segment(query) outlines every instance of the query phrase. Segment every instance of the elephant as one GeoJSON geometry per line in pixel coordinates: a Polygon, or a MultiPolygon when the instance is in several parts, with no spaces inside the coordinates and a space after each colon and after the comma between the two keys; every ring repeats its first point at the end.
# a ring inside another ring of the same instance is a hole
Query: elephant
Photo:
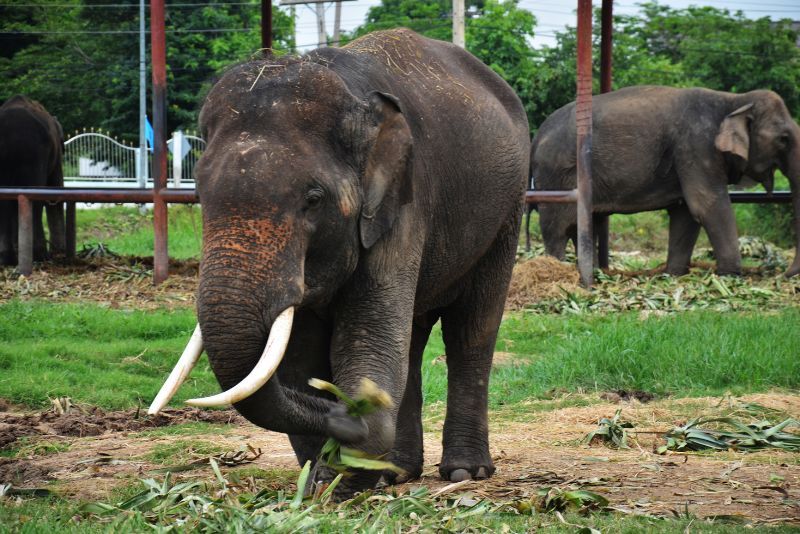
{"type": "MultiPolygon", "coordinates": [[[[62,154],[63,150],[63,131],[59,122],[38,102],[22,95],[17,95],[8,99],[0,108],[0,187],[51,186],[63,186],[62,154]]],[[[33,248],[34,260],[39,261],[47,259],[52,255],[64,254],[66,250],[66,237],[63,204],[47,205],[47,218],[50,235],[50,252],[48,252],[42,221],[43,203],[35,202],[33,206],[33,219],[34,237],[33,248]]],[[[0,265],[13,265],[17,264],[18,208],[16,201],[0,201],[0,265]]]]}
{"type": "MultiPolygon", "coordinates": [[[[447,352],[448,391],[440,475],[452,481],[487,478],[494,472],[488,439],[488,385],[492,356],[517,247],[528,168],[529,132],[525,111],[518,97],[502,79],[468,52],[451,44],[426,38],[404,28],[368,34],[340,48],[321,48],[300,58],[259,59],[232,68],[213,86],[201,109],[200,124],[207,146],[194,171],[203,215],[203,249],[197,299],[198,326],[185,352],[151,406],[154,414],[168,401],[204,348],[224,394],[187,403],[202,406],[232,403],[245,418],[263,428],[288,434],[299,462],[314,461],[328,436],[370,455],[385,456],[405,473],[358,471],[336,489],[350,492],[376,485],[382,473],[389,484],[420,476],[423,464],[421,361],[432,326],[440,319],[447,352]],[[342,404],[307,384],[311,377],[331,381],[352,397],[365,377],[389,395],[392,407],[361,417],[348,416],[342,404]]],[[[314,479],[330,480],[330,471],[316,465],[314,479]]]]}
{"type": "MultiPolygon", "coordinates": [[[[800,128],[793,120],[780,96],[769,90],[760,90],[738,94],[695,88],[674,88],[658,86],[633,86],[593,97],[592,153],[591,157],[593,209],[594,214],[631,213],[667,208],[669,217],[669,239],[666,272],[673,275],[688,273],[692,252],[701,227],[705,229],[712,245],[719,274],[741,275],[741,263],[735,219],[727,187],[746,178],[762,183],[767,191],[772,192],[774,171],[780,169],[791,183],[795,234],[800,241],[800,128]]],[[[549,190],[570,189],[576,187],[576,155],[575,102],[557,110],[546,119],[533,140],[530,157],[534,189],[549,190]]],[[[563,260],[567,240],[576,240],[576,205],[541,204],[538,209],[546,253],[563,260]]],[[[793,262],[785,274],[791,276],[800,273],[800,256],[796,254],[793,262]]]]}

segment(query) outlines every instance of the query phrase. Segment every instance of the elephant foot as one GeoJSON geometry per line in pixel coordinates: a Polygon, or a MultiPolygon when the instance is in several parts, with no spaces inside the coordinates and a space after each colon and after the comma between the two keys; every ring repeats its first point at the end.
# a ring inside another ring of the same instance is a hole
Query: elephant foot
{"type": "Polygon", "coordinates": [[[466,480],[479,480],[491,477],[495,470],[494,466],[488,451],[465,451],[463,450],[451,452],[446,450],[439,468],[439,472],[442,478],[454,482],[458,482],[466,480]]]}
{"type": "MultiPolygon", "coordinates": [[[[354,469],[348,471],[333,490],[333,500],[339,502],[344,501],[353,497],[360,492],[375,488],[381,476],[381,472],[366,470],[354,469]]],[[[308,484],[304,491],[306,495],[322,493],[335,478],[338,474],[336,471],[318,462],[312,469],[308,484]]]]}
{"type": "Polygon", "coordinates": [[[394,471],[383,471],[382,480],[389,485],[402,484],[420,478],[423,468],[422,455],[404,455],[393,453],[391,457],[392,463],[403,471],[401,474],[394,471]]]}
{"type": "Polygon", "coordinates": [[[673,276],[681,276],[685,275],[689,273],[689,266],[681,267],[673,267],[667,266],[664,273],[673,276]]]}
{"type": "Polygon", "coordinates": [[[719,276],[726,276],[741,277],[742,273],[741,269],[731,268],[721,268],[717,267],[716,274],[719,276]]]}

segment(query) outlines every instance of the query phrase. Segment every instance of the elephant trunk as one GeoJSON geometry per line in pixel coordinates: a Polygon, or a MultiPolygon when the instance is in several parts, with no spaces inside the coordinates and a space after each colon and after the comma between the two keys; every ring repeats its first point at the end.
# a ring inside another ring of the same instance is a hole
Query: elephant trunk
{"type": "Polygon", "coordinates": [[[793,148],[788,155],[784,171],[790,181],[793,213],[793,223],[795,234],[795,243],[796,243],[794,260],[784,275],[787,277],[791,277],[800,273],[800,128],[795,127],[795,131],[793,148]]]}
{"type": "Polygon", "coordinates": [[[214,373],[224,393],[204,399],[194,399],[191,404],[206,406],[233,403],[239,412],[254,424],[274,431],[296,434],[325,434],[325,415],[334,405],[327,400],[302,394],[282,387],[277,376],[273,376],[288,341],[294,307],[300,304],[303,296],[302,267],[290,268],[287,259],[274,257],[268,262],[256,261],[228,241],[218,239],[206,241],[198,298],[198,317],[204,345],[214,373]]]}

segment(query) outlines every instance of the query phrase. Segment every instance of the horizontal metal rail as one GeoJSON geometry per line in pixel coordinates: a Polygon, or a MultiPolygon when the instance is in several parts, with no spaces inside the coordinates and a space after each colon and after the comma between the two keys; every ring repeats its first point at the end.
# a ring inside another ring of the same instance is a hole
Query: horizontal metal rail
{"type": "Polygon", "coordinates": [[[776,191],[772,193],[762,192],[738,191],[730,192],[731,203],[754,203],[758,204],[781,203],[791,203],[792,198],[790,191],[776,191]]]}
{"type": "MultiPolygon", "coordinates": [[[[33,230],[34,226],[31,202],[66,202],[66,219],[65,223],[67,248],[66,252],[68,258],[74,257],[75,251],[76,212],[75,207],[76,202],[95,203],[149,203],[158,200],[166,204],[173,203],[191,204],[200,202],[194,189],[162,189],[158,191],[154,189],[93,189],[64,187],[48,188],[0,188],[0,200],[9,200],[18,202],[18,273],[29,276],[33,269],[33,230]]],[[[166,266],[169,258],[159,256],[157,249],[154,253],[154,259],[159,260],[166,266]]],[[[156,227],[153,232],[159,232],[156,227]]],[[[162,237],[166,240],[166,234],[162,237]]]]}
{"type": "MultiPolygon", "coordinates": [[[[106,188],[98,189],[62,187],[58,188],[0,188],[0,200],[10,200],[18,202],[19,208],[18,213],[19,219],[18,270],[21,274],[30,275],[32,271],[33,228],[31,202],[66,202],[67,254],[72,257],[75,252],[75,202],[96,203],[149,203],[154,201],[156,195],[166,203],[199,203],[195,189],[161,189],[159,193],[152,189],[110,189],[106,188]]],[[[791,203],[791,192],[781,191],[771,193],[738,191],[730,193],[731,203],[791,203]]],[[[529,205],[544,203],[577,203],[577,190],[551,191],[528,190],[525,194],[525,202],[529,205]]],[[[530,230],[526,227],[527,239],[527,248],[530,249],[530,230]]],[[[529,212],[526,226],[529,227],[529,212]]]]}
{"type": "MultiPolygon", "coordinates": [[[[765,204],[774,203],[779,204],[792,202],[791,191],[776,191],[772,193],[763,192],[739,191],[729,192],[730,198],[732,203],[748,203],[765,204]]],[[[525,196],[525,200],[527,204],[549,203],[573,203],[577,202],[577,190],[550,191],[540,190],[527,190],[525,196]]]]}
{"type": "MultiPolygon", "coordinates": [[[[17,200],[19,196],[24,196],[33,201],[58,202],[116,203],[144,203],[153,202],[155,193],[154,189],[105,189],[64,188],[0,188],[0,200],[17,200]]],[[[167,203],[197,203],[198,199],[194,189],[162,189],[159,194],[167,203]]]]}

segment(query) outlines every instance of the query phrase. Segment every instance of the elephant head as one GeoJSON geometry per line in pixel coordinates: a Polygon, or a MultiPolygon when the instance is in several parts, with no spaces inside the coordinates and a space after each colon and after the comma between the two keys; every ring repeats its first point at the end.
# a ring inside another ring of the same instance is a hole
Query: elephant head
{"type": "Polygon", "coordinates": [[[203,210],[203,248],[197,306],[199,325],[189,347],[150,409],[152,413],[165,406],[204,347],[224,394],[189,402],[196,405],[234,404],[245,417],[261,427],[285,433],[331,435],[353,443],[366,435],[365,424],[348,416],[335,403],[281,386],[275,374],[292,328],[293,310],[305,307],[324,308],[355,270],[360,257],[393,225],[401,206],[411,200],[410,172],[411,134],[395,97],[375,91],[358,99],[334,71],[304,59],[247,63],[232,69],[211,89],[200,114],[200,125],[208,145],[196,169],[196,182],[203,210]]]}
{"type": "Polygon", "coordinates": [[[771,91],[755,91],[738,97],[744,104],[725,117],[720,126],[715,142],[717,149],[735,159],[741,174],[762,183],[767,191],[771,192],[773,188],[774,173],[778,168],[788,177],[791,186],[796,242],[795,259],[785,274],[789,277],[800,273],[800,128],[794,121],[780,96],[771,91]]]}

